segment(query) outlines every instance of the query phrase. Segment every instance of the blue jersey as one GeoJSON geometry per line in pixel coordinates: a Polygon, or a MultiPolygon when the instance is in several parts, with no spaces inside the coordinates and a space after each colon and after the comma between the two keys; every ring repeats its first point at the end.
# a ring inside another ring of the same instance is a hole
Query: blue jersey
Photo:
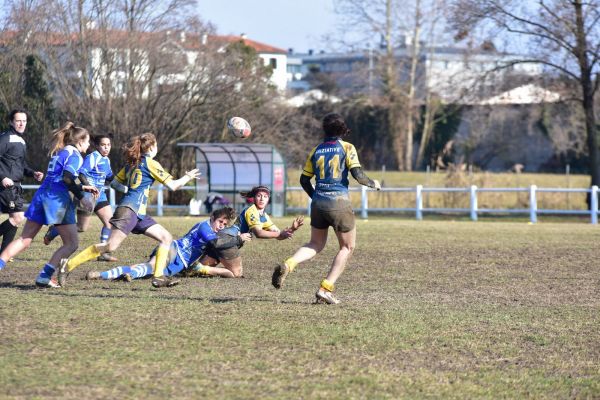
{"type": "Polygon", "coordinates": [[[310,177],[315,176],[316,182],[315,191],[311,200],[335,204],[338,199],[349,200],[348,191],[348,173],[351,168],[361,167],[355,147],[350,142],[345,142],[338,138],[329,138],[314,148],[310,153],[303,169],[303,175],[310,177]]]}
{"type": "Polygon", "coordinates": [[[192,264],[204,254],[208,242],[217,239],[217,234],[213,230],[210,224],[210,219],[193,226],[184,236],[174,242],[179,256],[185,265],[185,268],[192,264]]]}
{"type": "Polygon", "coordinates": [[[243,209],[239,216],[239,228],[241,233],[249,233],[253,228],[258,228],[269,231],[273,230],[277,230],[277,228],[271,220],[266,212],[260,213],[255,204],[253,204],[243,209]]]}
{"type": "Polygon", "coordinates": [[[101,155],[99,151],[94,151],[85,157],[80,173],[86,176],[90,184],[102,191],[106,181],[112,179],[113,173],[111,167],[109,158],[101,155]]]}
{"type": "Polygon", "coordinates": [[[118,206],[124,206],[130,208],[137,214],[139,219],[143,219],[146,214],[147,204],[150,188],[155,180],[163,184],[168,182],[173,179],[171,175],[163,169],[160,163],[146,156],[142,156],[140,163],[134,167],[127,166],[120,170],[115,177],[117,181],[127,186],[128,190],[121,200],[118,206]]]}
{"type": "Polygon", "coordinates": [[[47,189],[68,191],[67,187],[63,180],[63,172],[68,171],[75,177],[79,176],[79,171],[83,163],[83,159],[79,151],[73,145],[68,145],[52,156],[51,160],[49,162],[46,176],[41,186],[41,188],[47,189]]]}

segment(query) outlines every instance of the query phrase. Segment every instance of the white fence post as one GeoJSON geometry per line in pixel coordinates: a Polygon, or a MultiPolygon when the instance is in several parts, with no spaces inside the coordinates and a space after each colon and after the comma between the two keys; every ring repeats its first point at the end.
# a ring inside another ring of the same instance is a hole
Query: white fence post
{"type": "Polygon", "coordinates": [[[471,185],[470,190],[470,214],[471,220],[476,221],[477,221],[478,218],[477,213],[478,206],[477,195],[477,186],[475,185],[471,185]]]}
{"type": "Polygon", "coordinates": [[[163,204],[164,200],[163,195],[163,191],[164,187],[163,184],[158,184],[157,189],[157,216],[163,216],[163,204]]]}
{"type": "Polygon", "coordinates": [[[361,218],[364,219],[368,219],[368,200],[367,187],[365,186],[361,186],[361,218]]]}
{"type": "Polygon", "coordinates": [[[311,212],[311,208],[312,200],[309,196],[308,198],[307,205],[307,216],[309,216],[310,218],[311,212]]]}
{"type": "Polygon", "coordinates": [[[111,207],[113,211],[113,213],[116,208],[116,195],[115,191],[111,186],[109,189],[109,202],[111,207]]]}
{"type": "Polygon", "coordinates": [[[422,220],[422,213],[423,205],[422,192],[423,186],[421,185],[417,185],[416,188],[416,219],[418,220],[422,220]]]}
{"type": "Polygon", "coordinates": [[[591,194],[590,201],[591,223],[593,224],[597,224],[598,222],[598,186],[594,185],[593,187],[592,185],[590,196],[591,194]]]}
{"type": "Polygon", "coordinates": [[[537,186],[535,185],[531,185],[530,188],[530,222],[533,223],[537,223],[537,205],[536,192],[537,186]]]}

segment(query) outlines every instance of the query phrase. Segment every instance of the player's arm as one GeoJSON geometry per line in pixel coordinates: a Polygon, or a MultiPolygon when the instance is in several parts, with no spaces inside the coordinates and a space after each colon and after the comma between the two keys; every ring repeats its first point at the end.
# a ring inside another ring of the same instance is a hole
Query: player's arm
{"type": "Polygon", "coordinates": [[[313,198],[314,188],[311,182],[311,176],[309,176],[302,174],[300,177],[300,185],[310,198],[313,198]]]}
{"type": "Polygon", "coordinates": [[[87,189],[92,192],[91,186],[82,184],[75,183],[77,178],[71,171],[65,170],[63,173],[63,181],[70,192],[80,201],[83,197],[83,192],[87,189]]]}
{"type": "Polygon", "coordinates": [[[127,179],[126,178],[126,173],[125,168],[120,169],[117,174],[111,177],[110,187],[114,189],[123,193],[127,193],[129,188],[128,187],[126,183],[127,179]]]}
{"type": "Polygon", "coordinates": [[[362,185],[379,190],[382,188],[378,180],[373,180],[368,177],[364,172],[361,167],[353,167],[350,171],[355,180],[362,185]]]}
{"type": "Polygon", "coordinates": [[[150,172],[154,179],[161,183],[165,185],[169,190],[174,191],[186,185],[190,180],[199,178],[201,174],[198,169],[194,169],[187,171],[180,179],[175,179],[167,172],[163,168],[156,160],[149,160],[147,164],[150,172]]]}

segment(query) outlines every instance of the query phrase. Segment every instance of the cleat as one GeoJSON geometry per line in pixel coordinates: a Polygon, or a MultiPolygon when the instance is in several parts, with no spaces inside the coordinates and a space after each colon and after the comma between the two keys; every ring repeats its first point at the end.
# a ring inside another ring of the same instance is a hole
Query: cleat
{"type": "Polygon", "coordinates": [[[14,258],[12,257],[7,261],[10,263],[14,262],[14,258]]]}
{"type": "Polygon", "coordinates": [[[104,253],[97,257],[97,261],[115,262],[119,260],[118,259],[110,254],[111,253],[104,253]]]}
{"type": "Polygon", "coordinates": [[[35,281],[35,285],[40,288],[59,288],[61,287],[54,278],[47,278],[37,277],[35,281]]]}
{"type": "Polygon", "coordinates": [[[340,302],[338,299],[333,296],[332,292],[321,289],[319,289],[316,293],[315,295],[316,299],[315,304],[339,304],[340,302]]]}
{"type": "Polygon", "coordinates": [[[166,276],[162,276],[160,277],[153,277],[152,282],[152,286],[156,288],[159,288],[172,287],[177,285],[181,282],[179,281],[166,276]]]}
{"type": "Polygon", "coordinates": [[[130,273],[125,273],[121,275],[121,279],[126,282],[132,282],[133,280],[133,278],[130,273]]]}
{"type": "Polygon", "coordinates": [[[281,288],[283,284],[285,279],[289,273],[289,267],[284,263],[280,264],[278,264],[275,269],[272,276],[272,284],[276,289],[280,289],[281,288]]]}
{"type": "Polygon", "coordinates": [[[58,284],[62,287],[66,285],[66,281],[70,272],[67,270],[68,260],[67,258],[63,258],[60,262],[58,270],[57,278],[58,280],[58,284]]]}
{"type": "Polygon", "coordinates": [[[88,271],[85,278],[87,279],[85,280],[96,280],[100,279],[100,272],[91,270],[92,271],[88,271]]]}

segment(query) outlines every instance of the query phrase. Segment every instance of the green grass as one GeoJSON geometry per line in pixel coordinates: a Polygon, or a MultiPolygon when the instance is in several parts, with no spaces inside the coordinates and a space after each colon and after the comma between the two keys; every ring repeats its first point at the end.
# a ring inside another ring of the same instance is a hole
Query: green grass
{"type": "MultiPolygon", "coordinates": [[[[41,245],[41,237],[0,274],[0,398],[216,398],[223,399],[300,398],[362,399],[433,398],[600,398],[600,264],[597,251],[600,238],[598,227],[583,223],[462,222],[373,218],[368,221],[357,221],[358,237],[356,253],[338,284],[339,306],[311,305],[316,288],[337,248],[334,240],[313,260],[299,267],[280,292],[269,287],[272,267],[308,238],[309,229],[303,228],[292,241],[254,241],[244,247],[245,280],[184,278],[181,285],[171,289],[154,290],[147,279],[132,283],[83,281],[87,270],[108,268],[108,263],[91,262],[73,271],[67,289],[39,290],[32,287],[34,277],[52,249],[41,245]]],[[[154,245],[150,239],[132,235],[115,255],[127,264],[144,260],[154,245]]],[[[176,235],[184,233],[197,219],[164,217],[159,220],[176,235]]],[[[82,246],[95,242],[99,227],[97,223],[82,238],[82,246]]],[[[290,217],[275,221],[281,226],[290,222],[290,217]]]]}

